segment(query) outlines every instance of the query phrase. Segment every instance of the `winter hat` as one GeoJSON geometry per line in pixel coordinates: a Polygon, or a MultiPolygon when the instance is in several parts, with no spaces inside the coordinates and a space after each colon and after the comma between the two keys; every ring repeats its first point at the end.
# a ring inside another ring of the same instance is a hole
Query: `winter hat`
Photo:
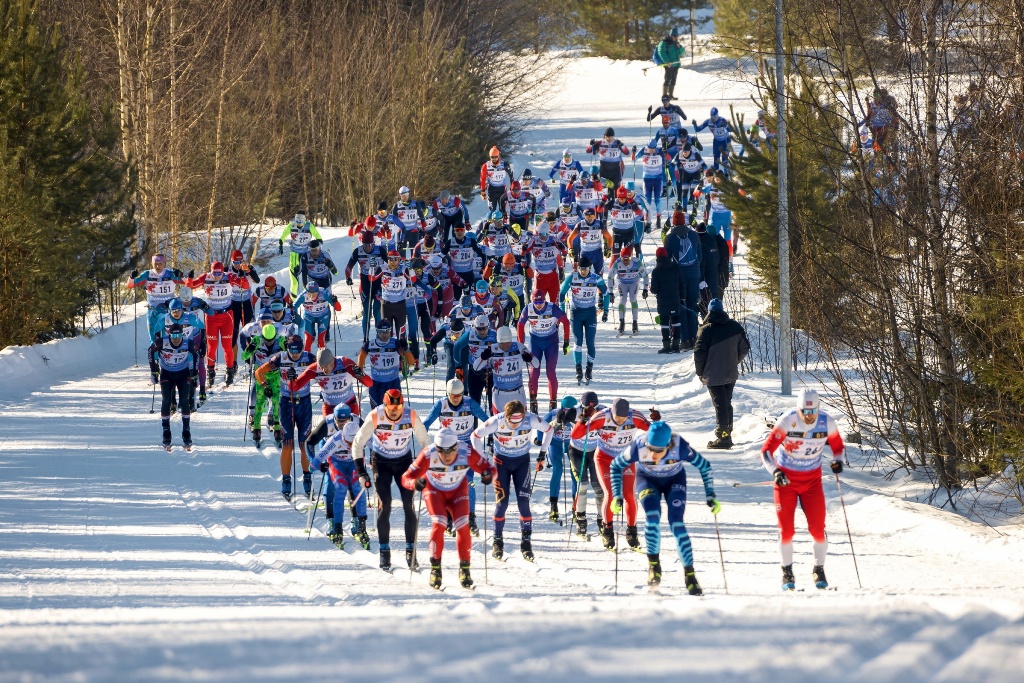
{"type": "Polygon", "coordinates": [[[592,405],[596,406],[599,402],[597,394],[593,391],[585,391],[581,396],[581,402],[584,406],[588,405],[592,405]]]}
{"type": "Polygon", "coordinates": [[[454,378],[449,380],[446,386],[447,393],[456,395],[463,394],[465,389],[462,381],[458,378],[454,378]]]}
{"type": "Polygon", "coordinates": [[[679,33],[677,27],[673,27],[670,32],[671,37],[678,37],[679,33]]]}
{"type": "Polygon", "coordinates": [[[709,312],[724,312],[724,304],[720,299],[716,298],[709,301],[708,308],[709,312]]]}
{"type": "Polygon", "coordinates": [[[625,417],[629,416],[631,411],[629,402],[625,399],[621,398],[616,398],[612,404],[612,412],[615,417],[625,417]]]}
{"type": "Polygon", "coordinates": [[[657,448],[667,448],[671,440],[672,431],[670,426],[664,421],[658,420],[650,424],[647,433],[646,441],[648,445],[657,448]]]}
{"type": "Polygon", "coordinates": [[[699,233],[706,233],[707,231],[707,227],[705,222],[701,221],[696,226],[696,232],[699,233]]]}
{"type": "Polygon", "coordinates": [[[685,214],[680,210],[675,210],[672,215],[672,224],[675,226],[685,225],[686,221],[685,214]]]}
{"type": "Polygon", "coordinates": [[[656,251],[656,258],[668,258],[668,252],[665,247],[658,247],[656,251]]]}
{"type": "Polygon", "coordinates": [[[365,245],[369,245],[374,243],[374,235],[371,231],[367,230],[362,233],[361,239],[361,243],[365,245]]]}
{"type": "Polygon", "coordinates": [[[439,448],[448,449],[455,447],[458,443],[458,439],[456,433],[448,427],[444,427],[438,431],[433,440],[435,446],[439,448]]]}
{"type": "Polygon", "coordinates": [[[560,407],[563,408],[570,408],[575,407],[578,403],[576,398],[572,396],[566,396],[561,400],[560,407]]]}

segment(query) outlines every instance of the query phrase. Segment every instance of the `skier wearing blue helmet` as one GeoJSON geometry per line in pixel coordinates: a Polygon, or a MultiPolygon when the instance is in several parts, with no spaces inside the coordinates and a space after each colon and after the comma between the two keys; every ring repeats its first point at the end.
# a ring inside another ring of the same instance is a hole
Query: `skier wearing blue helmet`
{"type": "MultiPolygon", "coordinates": [[[[686,500],[686,479],[683,464],[689,463],[698,469],[703,480],[706,502],[716,516],[721,508],[715,496],[711,464],[691,447],[681,435],[673,433],[668,423],[658,419],[651,423],[646,434],[638,434],[628,449],[613,460],[611,466],[612,496],[612,511],[617,514],[623,507],[623,472],[631,463],[636,463],[636,491],[646,516],[645,540],[649,563],[648,586],[653,589],[660,584],[662,571],[660,563],[660,534],[661,502],[664,497],[667,504],[668,525],[675,538],[680,559],[683,565],[687,590],[692,595],[702,595],[702,590],[695,576],[692,547],[683,519],[686,500]]],[[[661,417],[656,411],[652,411],[652,417],[661,417]]]]}
{"type": "Polygon", "coordinates": [[[725,118],[719,116],[717,108],[712,107],[710,111],[710,117],[698,126],[696,119],[691,120],[694,127],[694,133],[710,127],[713,137],[713,165],[715,170],[719,170],[723,165],[728,173],[729,147],[731,143],[731,134],[734,130],[725,118]]]}

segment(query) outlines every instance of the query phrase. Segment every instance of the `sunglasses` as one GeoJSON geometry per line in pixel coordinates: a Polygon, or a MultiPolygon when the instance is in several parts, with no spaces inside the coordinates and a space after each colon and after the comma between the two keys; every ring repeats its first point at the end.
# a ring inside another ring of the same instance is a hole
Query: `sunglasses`
{"type": "Polygon", "coordinates": [[[664,453],[667,449],[667,447],[654,447],[647,444],[647,449],[650,453],[655,454],[664,453]]]}
{"type": "Polygon", "coordinates": [[[521,413],[512,413],[507,419],[508,422],[513,423],[519,423],[524,419],[525,415],[521,413]]]}
{"type": "Polygon", "coordinates": [[[438,452],[446,455],[451,454],[457,451],[459,447],[457,443],[456,445],[446,448],[438,446],[437,447],[438,452]]]}
{"type": "Polygon", "coordinates": [[[801,411],[802,415],[807,416],[812,416],[816,414],[818,409],[814,408],[809,408],[811,409],[802,409],[801,411]]]}

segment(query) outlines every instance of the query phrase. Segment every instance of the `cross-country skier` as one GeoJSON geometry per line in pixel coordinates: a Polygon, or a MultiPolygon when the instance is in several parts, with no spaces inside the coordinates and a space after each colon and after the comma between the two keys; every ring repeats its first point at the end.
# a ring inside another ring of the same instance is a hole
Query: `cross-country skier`
{"type": "Polygon", "coordinates": [[[239,356],[239,343],[238,339],[240,329],[251,322],[254,318],[253,297],[253,286],[249,283],[260,284],[259,274],[251,264],[245,262],[243,253],[237,249],[232,251],[230,264],[227,270],[237,277],[237,283],[232,285],[232,302],[231,307],[233,320],[232,339],[235,357],[239,356]]]}
{"type": "Polygon", "coordinates": [[[300,281],[306,282],[306,261],[309,250],[309,244],[312,239],[323,240],[318,230],[307,218],[304,209],[296,212],[295,216],[284,228],[279,238],[279,253],[283,255],[284,239],[289,237],[289,271],[291,282],[290,292],[293,297],[298,296],[300,281]]]}
{"type": "Polygon", "coordinates": [[[401,379],[415,363],[415,359],[408,350],[407,343],[393,334],[393,329],[389,320],[380,320],[376,326],[375,335],[365,341],[358,355],[355,365],[361,372],[368,358],[370,362],[370,378],[372,382],[369,388],[369,397],[371,409],[380,405],[386,392],[391,389],[400,389],[401,379]]]}
{"type": "Polygon", "coordinates": [[[455,286],[455,297],[460,298],[471,291],[471,288],[476,280],[473,264],[476,257],[485,259],[486,255],[477,242],[477,235],[467,232],[465,223],[455,223],[452,236],[442,244],[442,253],[447,256],[455,273],[464,284],[455,286]]]}
{"type": "Polygon", "coordinates": [[[311,464],[312,468],[319,469],[326,475],[330,477],[331,489],[328,493],[331,497],[332,503],[330,512],[331,526],[328,534],[331,540],[340,547],[343,545],[343,535],[345,500],[347,495],[351,495],[354,505],[354,537],[367,550],[369,546],[369,538],[366,531],[368,490],[360,480],[352,454],[352,446],[360,426],[351,420],[352,414],[347,404],[340,404],[334,410],[331,417],[335,430],[321,444],[311,464]]]}
{"type": "Polygon", "coordinates": [[[532,561],[534,557],[531,540],[532,532],[532,517],[530,508],[531,480],[530,462],[531,432],[537,429],[541,434],[541,449],[537,459],[542,462],[552,434],[552,426],[533,413],[527,413],[525,406],[519,400],[512,400],[505,405],[502,413],[493,416],[475,429],[471,435],[472,450],[481,455],[486,454],[485,445],[488,436],[493,436],[493,453],[491,458],[497,469],[495,488],[494,535],[492,546],[492,555],[500,559],[504,553],[503,532],[511,488],[510,484],[514,486],[519,509],[521,533],[521,551],[525,559],[532,561]]]}
{"type": "Polygon", "coordinates": [[[535,211],[537,215],[543,215],[547,210],[547,201],[551,195],[551,191],[542,178],[534,176],[530,168],[525,168],[520,179],[523,190],[532,196],[535,201],[535,211]]]}
{"type": "MultiPolygon", "coordinates": [[[[262,416],[268,402],[270,406],[268,425],[273,432],[277,441],[281,441],[279,401],[280,395],[280,370],[273,370],[265,373],[263,381],[252,382],[249,399],[249,425],[254,443],[258,448],[261,443],[262,416]]],[[[284,337],[280,336],[274,324],[269,322],[263,326],[260,334],[250,340],[242,351],[242,356],[245,361],[252,360],[254,368],[258,368],[266,363],[272,355],[283,351],[284,337]]]]}
{"type": "Polygon", "coordinates": [[[597,508],[597,527],[600,534],[603,530],[604,524],[602,511],[604,506],[604,495],[596,465],[595,458],[597,443],[591,440],[589,433],[585,428],[586,423],[598,412],[605,409],[599,402],[596,392],[588,390],[581,394],[579,404],[574,414],[575,422],[571,425],[567,447],[570,471],[574,484],[573,521],[577,527],[577,536],[586,537],[588,525],[586,514],[588,503],[588,489],[593,486],[597,508]],[[584,425],[579,437],[573,437],[572,433],[580,425],[584,425]]]}
{"type": "Polygon", "coordinates": [[[454,226],[463,224],[463,205],[460,197],[452,194],[447,190],[442,190],[432,204],[433,210],[439,221],[439,238],[442,244],[446,244],[451,237],[454,226]]]}
{"type": "Polygon", "coordinates": [[[484,392],[486,390],[489,400],[491,395],[491,378],[485,369],[478,370],[474,369],[483,351],[497,341],[496,332],[491,326],[487,314],[481,314],[474,320],[472,328],[467,328],[463,334],[453,346],[452,354],[457,360],[466,357],[461,369],[468,391],[469,397],[480,404],[484,392]]]}
{"type": "Polygon", "coordinates": [[[184,312],[193,314],[203,325],[203,329],[194,338],[197,355],[197,362],[199,377],[199,385],[198,406],[207,400],[206,390],[207,386],[206,364],[207,346],[207,333],[205,327],[207,318],[210,308],[206,301],[195,297],[191,288],[183,285],[178,290],[178,298],[182,303],[184,312]]]}
{"type": "Polygon", "coordinates": [[[662,498],[666,501],[668,526],[675,538],[680,560],[683,566],[686,587],[690,595],[703,595],[702,590],[696,578],[691,544],[683,519],[686,500],[686,479],[683,463],[688,462],[698,469],[703,480],[706,502],[716,516],[721,508],[715,496],[711,464],[693,448],[665,422],[658,420],[651,423],[646,433],[637,435],[628,449],[616,457],[611,464],[611,486],[613,494],[612,512],[616,514],[623,509],[623,473],[631,464],[636,463],[636,477],[635,490],[646,515],[645,532],[646,548],[649,562],[648,585],[653,588],[660,584],[662,573],[660,558],[661,531],[660,526],[662,498]]]}
{"type": "Polygon", "coordinates": [[[473,588],[473,582],[470,573],[470,556],[472,543],[468,526],[470,510],[468,472],[481,472],[481,482],[486,486],[492,482],[494,470],[489,462],[477,452],[466,449],[451,429],[444,427],[436,433],[432,443],[425,445],[409,468],[402,476],[402,486],[423,492],[423,500],[432,524],[429,545],[430,570],[429,586],[439,589],[442,584],[441,559],[447,520],[451,518],[460,563],[459,578],[463,588],[473,588]]]}
{"type": "Polygon", "coordinates": [[[663,94],[661,98],[661,104],[657,108],[649,107],[646,119],[649,122],[655,118],[661,116],[668,116],[672,126],[678,129],[682,129],[686,122],[686,115],[680,106],[671,102],[672,97],[667,94],[663,94]]]}
{"type": "Polygon", "coordinates": [[[307,258],[307,281],[315,281],[321,289],[330,292],[333,281],[333,276],[338,276],[338,269],[330,255],[323,251],[322,241],[315,239],[310,242],[307,258]]]}
{"type": "Polygon", "coordinates": [[[567,148],[563,150],[561,158],[555,162],[549,174],[549,180],[554,180],[557,175],[559,186],[559,201],[564,203],[567,199],[571,202],[574,199],[572,195],[572,187],[575,182],[583,173],[583,169],[582,165],[578,160],[574,160],[570,149],[567,148]]]}
{"type": "Polygon", "coordinates": [[[232,309],[233,287],[239,284],[239,279],[235,274],[225,271],[223,265],[219,260],[211,263],[211,272],[202,273],[198,277],[186,280],[185,285],[191,288],[202,286],[209,309],[206,320],[207,336],[207,371],[208,381],[212,385],[214,381],[218,339],[223,350],[226,370],[226,385],[231,385],[234,379],[236,368],[232,333],[234,325],[232,309]]]}
{"type": "Polygon", "coordinates": [[[491,277],[489,284],[489,293],[493,299],[493,305],[496,310],[500,312],[500,316],[501,324],[504,325],[506,320],[510,324],[519,317],[522,306],[522,301],[518,294],[509,287],[505,286],[501,276],[496,274],[491,277]]]}
{"type": "Polygon", "coordinates": [[[509,163],[501,159],[500,152],[497,146],[492,146],[489,151],[489,160],[481,166],[479,183],[481,199],[487,202],[489,210],[493,210],[499,207],[499,201],[506,192],[514,176],[514,171],[509,163]]]}
{"type": "MultiPolygon", "coordinates": [[[[265,383],[270,373],[277,369],[281,374],[279,408],[282,436],[282,449],[280,457],[280,465],[282,476],[282,494],[289,502],[293,494],[293,483],[291,474],[293,465],[293,452],[297,428],[301,460],[304,493],[308,496],[311,490],[312,482],[306,450],[306,441],[311,430],[312,410],[309,385],[301,387],[290,385],[307,366],[315,363],[314,357],[304,350],[302,340],[296,333],[286,338],[284,343],[285,351],[272,354],[266,362],[255,370],[255,381],[265,383]]],[[[265,395],[272,395],[272,389],[264,386],[265,395]]]]}
{"type": "Polygon", "coordinates": [[[152,257],[153,268],[140,272],[133,270],[127,288],[133,288],[145,283],[147,301],[148,307],[147,324],[151,345],[163,332],[164,317],[167,312],[167,304],[175,295],[176,285],[182,284],[182,274],[178,271],[166,268],[166,260],[163,254],[159,253],[152,257]]]}
{"type": "MultiPolygon", "coordinates": [[[[611,503],[612,498],[610,466],[613,460],[628,449],[638,431],[646,431],[651,422],[638,411],[632,408],[625,398],[616,398],[610,407],[598,411],[586,423],[580,422],[575,425],[571,433],[572,438],[579,439],[586,435],[597,448],[594,461],[603,495],[600,513],[603,519],[602,538],[605,548],[615,549],[615,539],[611,503]]],[[[637,513],[636,498],[632,489],[635,482],[635,470],[630,466],[623,469],[621,476],[626,482],[625,500],[626,504],[626,538],[628,546],[633,549],[639,548],[639,543],[636,523],[637,513]]]]}
{"type": "MultiPolygon", "coordinates": [[[[638,205],[629,198],[629,189],[623,185],[616,190],[615,199],[605,207],[606,222],[611,229],[613,239],[611,261],[612,263],[622,248],[635,245],[637,231],[636,227],[637,221],[643,222],[645,218],[643,212],[638,205]]],[[[635,250],[639,250],[638,244],[635,250]]]]}
{"type": "Polygon", "coordinates": [[[316,363],[306,368],[297,378],[295,385],[302,386],[313,379],[320,387],[320,394],[322,402],[322,411],[325,418],[330,418],[337,406],[347,404],[352,414],[360,415],[360,405],[355,393],[354,383],[358,382],[367,387],[371,387],[374,383],[353,360],[344,356],[336,357],[330,348],[324,347],[317,352],[316,363]]]}
{"type": "MultiPolygon", "coordinates": [[[[510,253],[502,257],[500,265],[493,259],[484,267],[483,276],[491,282],[496,276],[500,283],[500,288],[495,295],[499,297],[506,291],[510,291],[514,293],[521,306],[526,299],[526,295],[528,291],[529,280],[533,277],[532,269],[518,263],[514,255],[510,253]]],[[[505,319],[511,323],[512,318],[507,316],[505,319]]]]}
{"type": "Polygon", "coordinates": [[[665,175],[665,154],[652,146],[646,146],[641,157],[643,168],[644,196],[648,205],[654,207],[656,215],[656,229],[661,230],[661,201],[665,175]]]}
{"type": "Polygon", "coordinates": [[[358,473],[365,487],[369,488],[370,478],[364,463],[364,448],[369,444],[372,461],[374,481],[380,503],[378,510],[377,525],[381,569],[391,571],[390,516],[392,501],[392,483],[398,484],[405,520],[406,560],[409,567],[418,568],[414,545],[417,523],[413,489],[402,485],[401,477],[413,461],[412,453],[428,443],[429,437],[417,413],[407,405],[400,389],[389,389],[384,395],[382,404],[371,410],[353,442],[352,451],[358,473]]]}
{"type": "Polygon", "coordinates": [[[566,253],[566,247],[551,232],[550,223],[546,221],[538,225],[536,239],[530,251],[530,259],[536,276],[534,294],[534,298],[538,293],[543,297],[547,296],[547,300],[555,304],[558,300],[558,290],[564,275],[564,257],[566,253]]]}
{"type": "Polygon", "coordinates": [[[255,289],[254,294],[257,300],[259,310],[268,309],[270,305],[274,300],[278,300],[290,306],[292,300],[290,295],[284,286],[279,284],[273,275],[269,275],[263,280],[263,284],[255,289]]]}
{"type": "Polygon", "coordinates": [[[574,197],[574,202],[576,207],[576,211],[582,216],[587,209],[592,209],[596,210],[601,203],[604,189],[600,179],[596,174],[592,176],[588,171],[584,171],[579,180],[573,185],[574,197]]]}
{"type": "Polygon", "coordinates": [[[518,321],[517,330],[519,342],[529,349],[537,361],[535,365],[531,363],[529,374],[529,395],[531,412],[539,414],[537,402],[541,364],[545,364],[550,401],[549,408],[553,410],[557,405],[558,387],[556,370],[558,355],[558,327],[562,326],[563,334],[562,351],[564,355],[568,353],[569,345],[569,319],[557,304],[544,301],[544,292],[538,290],[534,292],[532,304],[525,308],[518,321]],[[529,330],[529,340],[528,345],[526,338],[527,326],[529,330]]]}
{"type": "Polygon", "coordinates": [[[679,152],[671,161],[676,170],[677,195],[682,205],[682,211],[685,213],[694,191],[700,186],[703,172],[708,169],[706,163],[698,152],[687,144],[682,147],[679,152]]]}
{"type": "Polygon", "coordinates": [[[806,387],[799,393],[796,407],[785,411],[778,419],[761,449],[762,464],[774,479],[774,498],[780,531],[779,544],[782,561],[783,590],[795,590],[795,581],[792,569],[795,507],[799,504],[807,520],[808,528],[813,540],[814,563],[812,577],[818,589],[828,588],[824,567],[827,554],[827,537],[825,531],[826,507],[822,484],[821,466],[824,447],[828,445],[832,452],[831,470],[838,476],[843,470],[844,444],[833,418],[820,409],[820,398],[815,390],[806,387]]]}
{"type": "Polygon", "coordinates": [[[717,108],[713,107],[710,110],[710,117],[698,125],[696,119],[691,119],[695,133],[710,127],[713,137],[713,166],[716,171],[723,165],[728,168],[732,128],[730,123],[723,117],[719,117],[717,108]]]}
{"type": "Polygon", "coordinates": [[[474,370],[480,372],[486,370],[492,378],[493,388],[491,399],[491,409],[494,414],[502,412],[507,403],[514,400],[525,403],[522,373],[523,363],[539,367],[539,363],[529,351],[514,340],[512,329],[503,325],[496,332],[495,342],[483,350],[474,364],[474,370]]]}
{"type": "Polygon", "coordinates": [[[402,234],[397,247],[408,256],[409,252],[420,240],[426,228],[426,217],[425,213],[426,207],[421,200],[412,199],[410,187],[402,186],[399,190],[399,201],[392,206],[389,214],[395,217],[402,227],[402,234]]]}
{"type": "Polygon", "coordinates": [[[630,303],[632,315],[632,334],[638,334],[638,306],[637,295],[642,283],[642,297],[647,300],[648,294],[649,280],[645,264],[638,258],[634,258],[633,249],[630,245],[621,249],[619,257],[610,269],[608,285],[611,292],[609,296],[610,302],[614,303],[614,295],[617,279],[619,299],[618,309],[620,318],[618,331],[620,335],[624,334],[625,329],[626,303],[630,303]]]}
{"type": "Polygon", "coordinates": [[[585,258],[591,263],[595,273],[599,276],[603,273],[604,257],[610,256],[613,243],[612,237],[597,215],[596,208],[586,208],[583,212],[583,220],[577,224],[567,241],[576,261],[585,258]]]}
{"type": "MultiPolygon", "coordinates": [[[[380,274],[381,288],[379,296],[382,303],[382,319],[389,322],[397,337],[404,340],[408,338],[407,319],[407,304],[408,294],[407,289],[411,282],[415,282],[415,275],[410,267],[403,265],[400,253],[395,250],[390,250],[387,255],[387,261],[380,274]]],[[[411,320],[410,325],[416,323],[411,320]]]]}
{"type": "Polygon", "coordinates": [[[600,177],[610,180],[613,188],[618,186],[621,182],[624,168],[624,157],[628,158],[631,153],[630,148],[615,136],[614,128],[608,127],[605,132],[603,138],[590,141],[586,151],[588,153],[596,154],[600,162],[600,177]]]}
{"type": "Polygon", "coordinates": [[[531,194],[523,189],[520,181],[516,180],[511,182],[508,192],[501,197],[498,205],[506,218],[508,226],[518,225],[521,231],[527,230],[533,217],[537,211],[536,200],[531,194]]]}
{"type": "Polygon", "coordinates": [[[381,319],[380,287],[380,275],[387,257],[384,247],[375,243],[373,233],[365,230],[360,236],[360,245],[354,248],[345,270],[346,282],[350,287],[353,283],[352,276],[352,269],[358,264],[360,281],[359,294],[362,305],[362,322],[363,338],[366,339],[369,335],[371,311],[374,323],[381,319]]]}
{"type": "Polygon", "coordinates": [[[577,262],[577,270],[566,277],[560,291],[560,301],[568,301],[569,306],[563,306],[563,310],[569,308],[575,342],[574,355],[577,382],[581,383],[585,379],[588,385],[591,380],[596,353],[595,341],[597,325],[597,312],[601,311],[603,323],[607,321],[610,302],[608,289],[603,279],[591,270],[591,263],[588,257],[581,256],[577,262]],[[582,364],[585,340],[587,353],[585,374],[582,364]]]}
{"type": "Polygon", "coordinates": [[[192,446],[190,423],[191,390],[197,379],[197,354],[192,341],[185,338],[183,328],[179,323],[174,323],[149,346],[148,354],[152,383],[160,385],[161,395],[161,411],[162,445],[169,450],[171,443],[170,418],[170,409],[176,395],[182,422],[182,442],[186,450],[190,450],[192,446]]]}
{"type": "MultiPolygon", "coordinates": [[[[549,484],[549,500],[551,508],[549,515],[551,522],[558,522],[559,518],[557,507],[559,496],[559,488],[563,484],[565,460],[572,428],[576,418],[577,399],[572,396],[566,396],[561,400],[560,407],[555,407],[544,417],[544,421],[552,426],[552,435],[547,452],[547,460],[551,469],[551,478],[549,484]]],[[[570,477],[572,495],[574,499],[577,491],[577,485],[575,477],[570,477]]],[[[538,431],[534,440],[534,445],[541,446],[542,442],[542,434],[538,431]]],[[[568,523],[572,522],[571,518],[568,523]]]]}
{"type": "MultiPolygon", "coordinates": [[[[464,383],[457,378],[452,378],[446,384],[446,395],[435,403],[430,413],[423,422],[425,428],[429,429],[436,420],[440,420],[442,428],[452,429],[464,450],[469,451],[472,432],[479,422],[487,421],[488,416],[479,403],[466,396],[464,383]]],[[[478,532],[475,510],[476,494],[472,471],[468,474],[469,486],[469,522],[470,532],[475,536],[478,532]]]]}
{"type": "Polygon", "coordinates": [[[310,352],[315,338],[318,348],[324,348],[329,338],[329,333],[331,325],[331,312],[332,304],[335,311],[340,311],[340,302],[327,290],[322,290],[316,282],[311,280],[305,286],[304,291],[295,302],[294,309],[296,315],[301,317],[304,340],[304,350],[310,352]]]}

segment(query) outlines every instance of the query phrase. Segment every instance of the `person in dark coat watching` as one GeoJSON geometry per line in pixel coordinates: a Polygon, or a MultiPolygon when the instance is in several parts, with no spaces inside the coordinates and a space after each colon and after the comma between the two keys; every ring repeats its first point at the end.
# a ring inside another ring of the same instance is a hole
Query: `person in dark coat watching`
{"type": "Polygon", "coordinates": [[[715,235],[709,232],[706,223],[700,221],[696,227],[696,233],[700,241],[702,254],[700,262],[700,280],[699,284],[700,296],[700,313],[706,317],[708,302],[713,299],[721,299],[721,292],[719,286],[719,279],[720,253],[715,235]]]}
{"type": "Polygon", "coordinates": [[[730,280],[729,250],[729,246],[718,227],[712,224],[708,226],[708,232],[714,236],[718,250],[719,260],[717,281],[718,279],[719,294],[717,298],[724,299],[724,294],[730,280]]]}
{"type": "Polygon", "coordinates": [[[716,415],[716,439],[708,443],[708,449],[728,449],[732,447],[733,414],[732,403],[733,390],[739,374],[739,366],[750,350],[750,345],[742,325],[728,316],[720,299],[712,299],[709,304],[709,312],[703,324],[699,327],[694,352],[694,362],[696,374],[708,389],[716,415]]]}
{"type": "Polygon", "coordinates": [[[682,276],[679,268],[664,246],[656,249],[656,264],[651,274],[650,291],[656,296],[664,347],[657,353],[662,354],[680,351],[681,327],[680,309],[684,293],[682,276]]]}
{"type": "Polygon", "coordinates": [[[682,350],[691,350],[694,345],[698,325],[697,314],[702,269],[701,264],[702,251],[700,239],[696,232],[686,225],[686,218],[682,211],[676,210],[672,217],[673,226],[664,241],[669,256],[674,259],[681,273],[684,290],[683,300],[680,307],[682,350]]]}

